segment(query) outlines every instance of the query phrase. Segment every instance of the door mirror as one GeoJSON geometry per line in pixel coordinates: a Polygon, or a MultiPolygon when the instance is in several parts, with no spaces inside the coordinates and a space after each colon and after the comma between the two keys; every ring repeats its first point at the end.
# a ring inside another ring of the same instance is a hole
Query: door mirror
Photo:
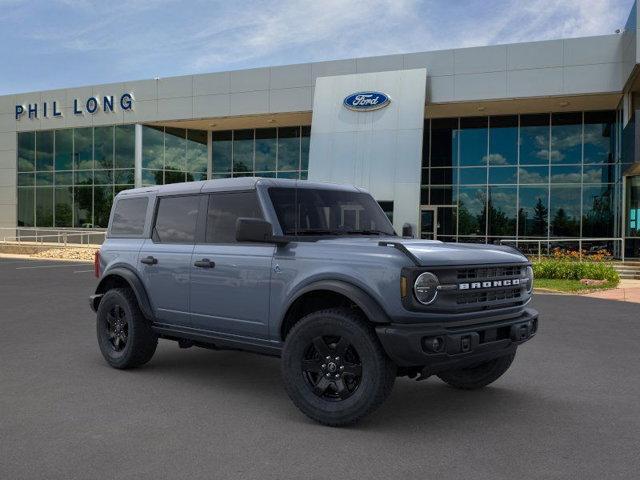
{"type": "Polygon", "coordinates": [[[262,219],[256,218],[245,218],[241,217],[236,220],[236,240],[239,242],[252,242],[269,243],[274,242],[271,223],[262,219]]]}

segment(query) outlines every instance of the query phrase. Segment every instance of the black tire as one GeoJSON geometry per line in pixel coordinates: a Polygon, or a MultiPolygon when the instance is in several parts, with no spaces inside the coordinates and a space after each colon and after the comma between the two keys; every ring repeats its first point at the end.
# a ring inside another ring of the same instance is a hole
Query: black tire
{"type": "Polygon", "coordinates": [[[479,389],[492,383],[502,376],[509,368],[515,357],[515,351],[514,353],[491,360],[469,368],[464,368],[442,372],[436,375],[442,380],[449,385],[455,388],[467,390],[479,389]]]}
{"type": "Polygon", "coordinates": [[[97,312],[97,333],[98,343],[102,354],[107,362],[113,367],[119,369],[126,369],[140,366],[148,362],[154,355],[158,341],[158,337],[152,330],[150,324],[144,317],[138,305],[136,297],[130,289],[124,288],[118,288],[107,291],[101,299],[97,312]]]}
{"type": "Polygon", "coordinates": [[[358,314],[347,309],[337,308],[314,312],[302,318],[287,335],[282,354],[282,371],[286,391],[293,402],[306,416],[322,424],[332,426],[342,426],[355,423],[381,405],[391,392],[396,376],[396,367],[387,356],[370,325],[358,314]],[[322,364],[329,357],[330,362],[322,364]],[[326,346],[328,350],[321,352],[326,346]]]}

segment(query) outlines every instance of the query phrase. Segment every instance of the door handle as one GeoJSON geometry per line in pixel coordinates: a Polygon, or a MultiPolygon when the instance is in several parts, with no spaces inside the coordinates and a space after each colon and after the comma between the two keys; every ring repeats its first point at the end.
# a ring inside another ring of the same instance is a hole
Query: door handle
{"type": "Polygon", "coordinates": [[[195,267],[204,268],[214,268],[215,266],[215,262],[211,261],[210,260],[206,258],[198,261],[193,262],[195,267]]]}
{"type": "Polygon", "coordinates": [[[158,259],[152,256],[148,256],[146,257],[141,259],[140,262],[147,265],[154,265],[158,263],[158,259]]]}

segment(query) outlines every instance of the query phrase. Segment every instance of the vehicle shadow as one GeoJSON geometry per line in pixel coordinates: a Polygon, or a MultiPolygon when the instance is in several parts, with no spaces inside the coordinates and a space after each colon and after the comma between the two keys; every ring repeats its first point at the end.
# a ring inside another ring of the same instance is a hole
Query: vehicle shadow
{"type": "MultiPolygon", "coordinates": [[[[419,382],[405,378],[398,378],[392,394],[378,411],[351,428],[357,430],[393,430],[415,429],[417,424],[427,426],[432,431],[440,429],[449,431],[457,425],[462,429],[474,424],[489,424],[509,417],[522,418],[523,412],[532,412],[562,406],[548,404],[548,398],[542,406],[540,397],[513,387],[505,386],[499,382],[479,391],[464,391],[451,388],[435,377],[419,382]]],[[[146,375],[162,375],[163,382],[193,385],[199,390],[224,391],[251,404],[255,402],[255,407],[266,411],[278,421],[315,425],[295,408],[286,395],[280,373],[280,360],[277,358],[231,351],[212,351],[196,348],[186,351],[165,343],[151,362],[137,372],[146,375]]]]}

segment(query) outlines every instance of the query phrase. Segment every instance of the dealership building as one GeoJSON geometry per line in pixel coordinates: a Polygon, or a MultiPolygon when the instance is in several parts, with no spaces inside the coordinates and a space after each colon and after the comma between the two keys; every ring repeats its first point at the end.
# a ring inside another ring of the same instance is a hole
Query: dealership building
{"type": "Polygon", "coordinates": [[[625,28],[612,35],[390,55],[145,80],[0,96],[0,225],[4,230],[24,227],[60,229],[105,228],[112,200],[119,191],[133,187],[185,181],[244,176],[278,177],[353,184],[367,188],[388,214],[399,233],[408,223],[417,237],[464,242],[509,242],[527,248],[606,248],[619,257],[640,257],[640,162],[635,112],[640,106],[638,11],[634,5],[625,28]]]}

